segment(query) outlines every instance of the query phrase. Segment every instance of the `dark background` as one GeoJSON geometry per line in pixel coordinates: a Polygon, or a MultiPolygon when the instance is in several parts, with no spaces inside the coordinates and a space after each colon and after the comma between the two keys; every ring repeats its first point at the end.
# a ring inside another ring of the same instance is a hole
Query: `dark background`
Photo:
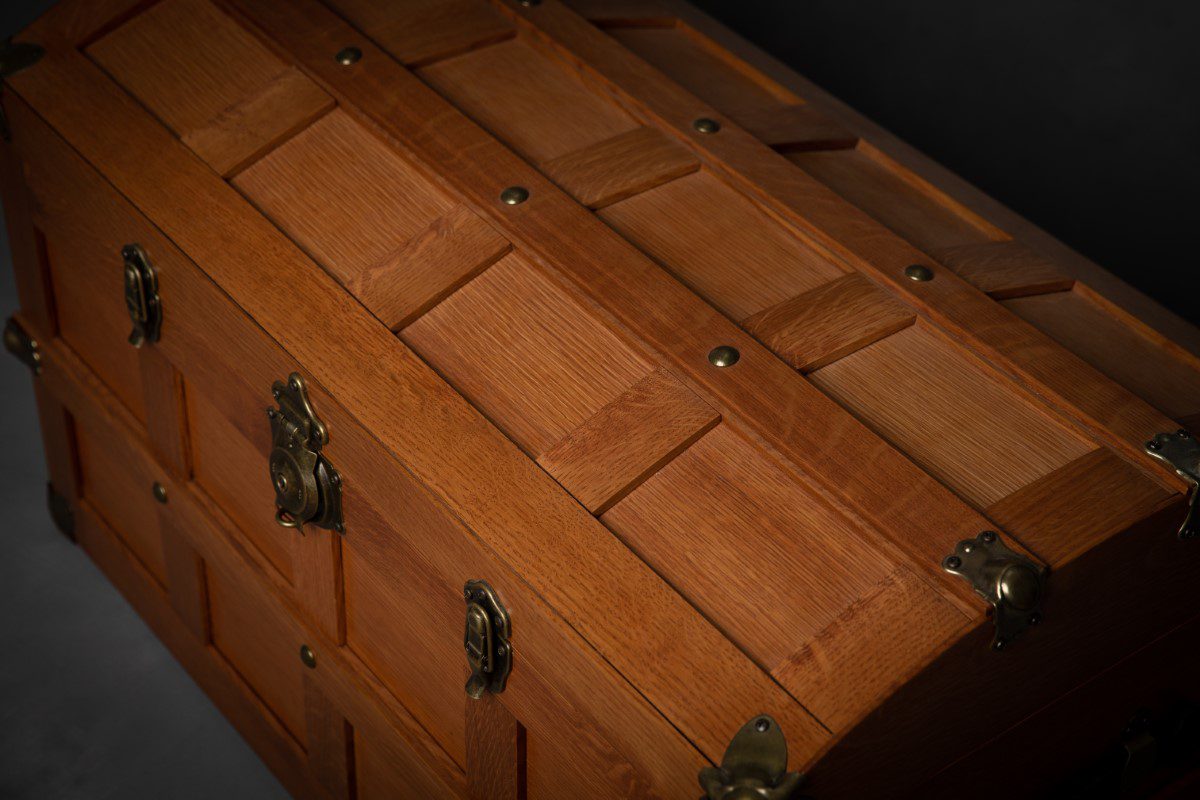
{"type": "Polygon", "coordinates": [[[727,0],[691,0],[697,6],[867,116],[1082,253],[1193,322],[1200,321],[1200,259],[1196,255],[1200,215],[1200,3],[1182,0],[1155,3],[1106,0],[727,0]]]}
{"type": "MultiPolygon", "coordinates": [[[[1077,249],[1192,320],[1200,321],[1195,300],[1200,278],[1193,249],[1200,209],[1195,188],[1200,181],[1199,49],[1194,41],[1200,28],[1200,4],[1015,0],[992,2],[867,2],[863,0],[697,0],[697,4],[828,90],[1077,249]]],[[[28,372],[11,358],[0,360],[0,529],[5,550],[0,563],[0,720],[0,796],[7,798],[268,798],[285,792],[87,558],[53,530],[44,506],[44,468],[28,372]]],[[[0,35],[18,31],[50,4],[44,0],[4,0],[0,5],[0,35]]],[[[17,307],[6,240],[0,238],[0,316],[17,307]]]]}

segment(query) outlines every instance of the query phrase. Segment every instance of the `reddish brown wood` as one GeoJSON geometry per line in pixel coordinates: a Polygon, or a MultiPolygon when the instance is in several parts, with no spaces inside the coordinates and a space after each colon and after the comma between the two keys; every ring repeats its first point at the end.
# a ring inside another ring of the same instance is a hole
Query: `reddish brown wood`
{"type": "Polygon", "coordinates": [[[518,720],[497,699],[486,697],[479,701],[467,701],[466,708],[468,797],[472,800],[526,800],[525,770],[525,732],[518,720]]]}

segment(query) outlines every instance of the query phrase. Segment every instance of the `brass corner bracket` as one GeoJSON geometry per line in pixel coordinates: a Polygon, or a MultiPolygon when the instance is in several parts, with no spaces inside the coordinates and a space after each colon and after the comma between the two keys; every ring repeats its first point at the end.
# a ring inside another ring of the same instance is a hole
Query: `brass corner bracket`
{"type": "Polygon", "coordinates": [[[1145,445],[1146,451],[1153,457],[1169,465],[1191,486],[1188,503],[1188,512],[1179,530],[1178,535],[1180,539],[1193,539],[1200,535],[1200,467],[1200,442],[1187,431],[1182,429],[1172,433],[1159,433],[1145,445]]]}
{"type": "Polygon", "coordinates": [[[10,317],[6,322],[3,335],[4,346],[7,351],[23,363],[28,366],[36,377],[42,373],[43,357],[38,341],[28,333],[16,318],[10,317]]]}
{"type": "Polygon", "coordinates": [[[707,800],[803,800],[797,793],[804,778],[800,773],[787,771],[788,753],[786,738],[776,721],[769,715],[761,714],[748,721],[735,735],[724,753],[720,767],[706,767],[700,770],[698,780],[707,800]]]}
{"type": "Polygon", "coordinates": [[[1012,550],[1003,543],[998,533],[989,530],[981,533],[974,539],[961,540],[953,553],[942,560],[942,568],[969,581],[977,593],[992,605],[995,633],[992,644],[993,649],[1002,650],[1015,638],[1041,621],[1045,579],[1047,568],[1012,550]]]}

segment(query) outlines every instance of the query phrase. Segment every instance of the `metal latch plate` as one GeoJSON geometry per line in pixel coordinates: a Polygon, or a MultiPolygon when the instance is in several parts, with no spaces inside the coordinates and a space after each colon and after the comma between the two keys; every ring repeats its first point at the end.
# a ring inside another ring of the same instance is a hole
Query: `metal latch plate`
{"type": "Polygon", "coordinates": [[[480,700],[486,692],[499,693],[503,691],[512,668],[511,621],[507,611],[500,602],[494,590],[485,581],[471,580],[464,587],[464,598],[467,604],[464,638],[464,648],[471,673],[465,688],[469,697],[480,700]]]}
{"type": "Polygon", "coordinates": [[[974,539],[961,540],[952,554],[943,559],[942,566],[948,572],[961,576],[970,582],[975,590],[992,605],[995,633],[992,644],[994,649],[1001,650],[1028,628],[1040,623],[1046,568],[1008,548],[995,531],[983,531],[974,539]]]}
{"type": "Polygon", "coordinates": [[[276,519],[282,526],[299,529],[308,524],[344,533],[341,498],[342,482],[340,475],[322,454],[322,449],[328,442],[328,432],[312,407],[303,377],[293,372],[286,381],[276,381],[271,389],[279,408],[268,408],[267,414],[271,424],[273,446],[269,459],[269,470],[276,497],[276,519]]]}
{"type": "Polygon", "coordinates": [[[1146,451],[1155,458],[1171,466],[1191,486],[1187,515],[1178,533],[1180,539],[1191,539],[1200,535],[1200,468],[1200,442],[1185,429],[1172,433],[1159,433],[1145,445],[1146,451]]]}
{"type": "Polygon", "coordinates": [[[158,290],[157,272],[151,264],[144,250],[137,243],[123,246],[125,298],[127,309],[133,326],[128,342],[138,348],[144,344],[157,342],[160,338],[162,319],[162,308],[158,290]]]}

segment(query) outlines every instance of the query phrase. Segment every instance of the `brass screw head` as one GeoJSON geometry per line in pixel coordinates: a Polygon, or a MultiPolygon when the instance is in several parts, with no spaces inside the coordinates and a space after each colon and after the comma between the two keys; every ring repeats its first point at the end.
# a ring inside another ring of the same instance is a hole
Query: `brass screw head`
{"type": "Polygon", "coordinates": [[[313,669],[316,667],[316,655],[312,648],[307,644],[303,644],[300,648],[300,656],[301,660],[306,667],[313,669]]]}
{"type": "Polygon", "coordinates": [[[334,59],[340,64],[344,66],[349,66],[354,64],[361,60],[363,54],[360,48],[352,46],[347,46],[338,51],[334,59]]]}
{"type": "Polygon", "coordinates": [[[721,127],[719,122],[710,118],[698,118],[693,123],[693,127],[697,132],[705,134],[710,134],[718,132],[721,127]]]}
{"type": "Polygon", "coordinates": [[[500,200],[507,205],[518,205],[528,200],[530,193],[525,187],[517,186],[511,186],[502,191],[500,195],[500,200]]]}
{"type": "Polygon", "coordinates": [[[166,487],[159,482],[155,481],[153,484],[152,490],[154,498],[160,503],[165,504],[168,502],[168,495],[166,487]]]}
{"type": "Polygon", "coordinates": [[[732,366],[740,360],[740,353],[736,348],[726,345],[715,347],[708,355],[708,359],[712,365],[720,368],[732,366]]]}
{"type": "Polygon", "coordinates": [[[926,282],[932,280],[934,276],[933,271],[928,267],[920,264],[907,266],[905,270],[905,275],[910,279],[917,282],[926,282]]]}

